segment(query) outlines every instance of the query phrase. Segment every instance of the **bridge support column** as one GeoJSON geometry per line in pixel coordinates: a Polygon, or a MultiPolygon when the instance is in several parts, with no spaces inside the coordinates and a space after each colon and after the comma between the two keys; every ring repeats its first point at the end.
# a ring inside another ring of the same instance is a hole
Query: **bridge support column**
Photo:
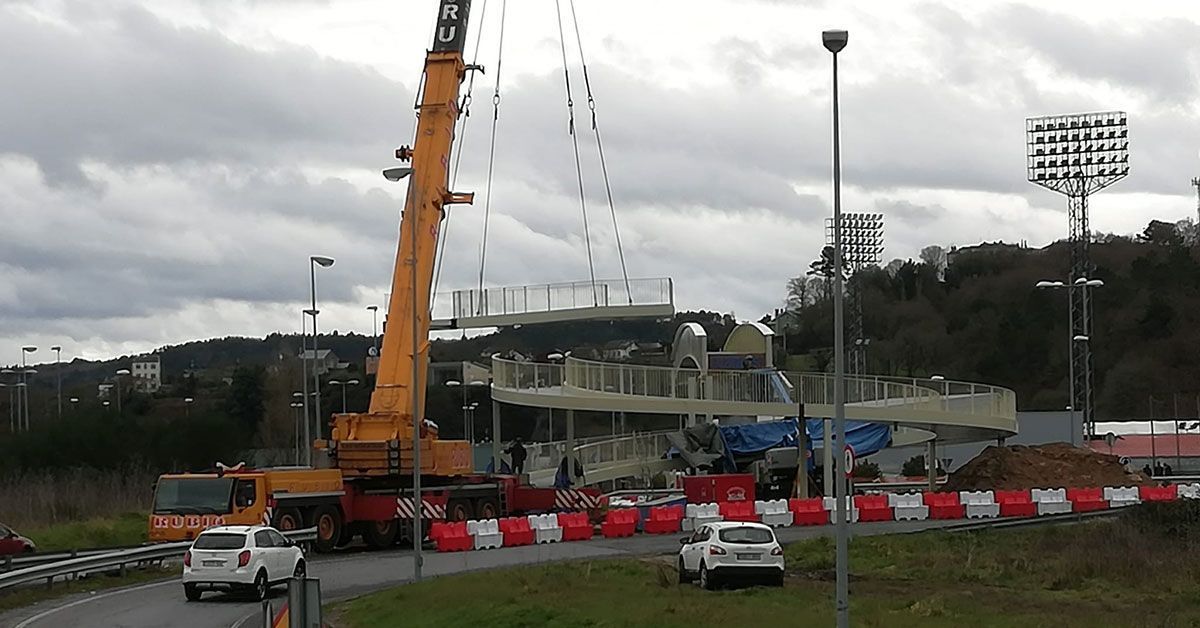
{"type": "Polygon", "coordinates": [[[567,476],[571,485],[574,485],[576,481],[575,470],[576,459],[575,448],[575,415],[574,410],[566,410],[566,443],[567,471],[567,476]]]}
{"type": "Polygon", "coordinates": [[[499,473],[500,469],[500,457],[502,445],[502,438],[500,424],[500,407],[498,402],[493,399],[492,404],[492,467],[495,473],[499,473]]]}
{"type": "Polygon", "coordinates": [[[833,448],[832,421],[826,417],[823,421],[823,434],[824,438],[823,445],[822,465],[823,471],[823,496],[833,496],[834,492],[833,448]]]}
{"type": "Polygon", "coordinates": [[[927,446],[926,458],[928,473],[928,490],[932,492],[936,491],[937,464],[936,449],[936,439],[928,441],[927,446]]]}

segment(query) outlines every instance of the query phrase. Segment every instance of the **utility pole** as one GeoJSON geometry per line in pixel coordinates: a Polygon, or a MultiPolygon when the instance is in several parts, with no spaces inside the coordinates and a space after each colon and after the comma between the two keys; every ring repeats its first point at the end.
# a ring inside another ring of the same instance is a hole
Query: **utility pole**
{"type": "Polygon", "coordinates": [[[1200,226],[1200,177],[1195,177],[1191,179],[1191,184],[1196,188],[1197,192],[1197,208],[1198,226],[1200,226]]]}

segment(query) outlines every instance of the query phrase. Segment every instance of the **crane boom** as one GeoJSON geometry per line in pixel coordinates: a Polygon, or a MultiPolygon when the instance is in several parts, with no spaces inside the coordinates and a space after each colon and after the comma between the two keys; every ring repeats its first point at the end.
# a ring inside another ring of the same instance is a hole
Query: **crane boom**
{"type": "Polygon", "coordinates": [[[459,87],[467,70],[462,59],[471,0],[440,0],[437,24],[432,48],[427,54],[418,110],[418,124],[412,149],[402,147],[395,152],[401,161],[411,161],[411,169],[390,169],[391,178],[409,177],[381,352],[369,412],[335,414],[328,451],[346,475],[389,475],[412,470],[412,429],[421,423],[421,471],[438,475],[459,475],[471,472],[469,444],[464,441],[439,441],[435,429],[423,426],[424,403],[428,364],[431,292],[439,229],[447,205],[472,202],[473,194],[454,193],[448,189],[450,156],[459,109],[459,87]]]}

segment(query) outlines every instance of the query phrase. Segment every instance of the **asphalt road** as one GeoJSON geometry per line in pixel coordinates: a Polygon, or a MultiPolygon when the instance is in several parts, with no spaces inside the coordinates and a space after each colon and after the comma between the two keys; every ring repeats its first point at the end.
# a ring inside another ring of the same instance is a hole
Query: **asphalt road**
{"type": "MultiPolygon", "coordinates": [[[[231,628],[254,625],[251,619],[260,613],[259,604],[229,594],[207,593],[200,602],[185,602],[181,585],[174,580],[63,598],[0,615],[0,626],[7,628],[48,628],[65,626],[95,628],[231,628]]],[[[639,535],[631,538],[540,545],[458,553],[424,552],[424,576],[434,576],[516,565],[612,556],[673,553],[678,546],[679,535],[639,535]]],[[[353,596],[402,584],[412,580],[413,558],[410,551],[362,552],[314,558],[308,572],[321,580],[322,593],[326,601],[353,596]]],[[[855,523],[851,528],[853,535],[860,536],[916,531],[941,527],[962,521],[855,523]]],[[[784,528],[776,532],[782,543],[833,534],[833,526],[784,528]]],[[[277,604],[287,596],[280,588],[272,595],[277,604]]]]}

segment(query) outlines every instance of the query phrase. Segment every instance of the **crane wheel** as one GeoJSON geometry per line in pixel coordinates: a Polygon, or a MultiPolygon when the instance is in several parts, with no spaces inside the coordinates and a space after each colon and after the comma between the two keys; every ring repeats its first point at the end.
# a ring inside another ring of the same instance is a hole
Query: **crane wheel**
{"type": "Polygon", "coordinates": [[[317,528],[317,537],[314,544],[317,551],[322,553],[329,552],[337,547],[343,535],[344,522],[340,510],[330,505],[317,506],[311,513],[309,525],[317,528]]]}
{"type": "Polygon", "coordinates": [[[454,522],[467,521],[474,518],[475,509],[471,501],[466,499],[452,499],[448,504],[446,510],[446,521],[454,522]]]}
{"type": "Polygon", "coordinates": [[[301,528],[303,524],[303,520],[300,511],[296,508],[281,508],[275,512],[271,525],[278,530],[283,531],[297,530],[301,528]]]}
{"type": "Polygon", "coordinates": [[[399,527],[396,520],[387,520],[389,521],[366,522],[364,523],[362,536],[367,545],[372,549],[382,549],[392,546],[396,541],[398,535],[399,527]]]}
{"type": "Polygon", "coordinates": [[[498,499],[491,497],[479,498],[475,505],[476,518],[480,520],[491,519],[497,519],[503,516],[500,510],[498,499]]]}

